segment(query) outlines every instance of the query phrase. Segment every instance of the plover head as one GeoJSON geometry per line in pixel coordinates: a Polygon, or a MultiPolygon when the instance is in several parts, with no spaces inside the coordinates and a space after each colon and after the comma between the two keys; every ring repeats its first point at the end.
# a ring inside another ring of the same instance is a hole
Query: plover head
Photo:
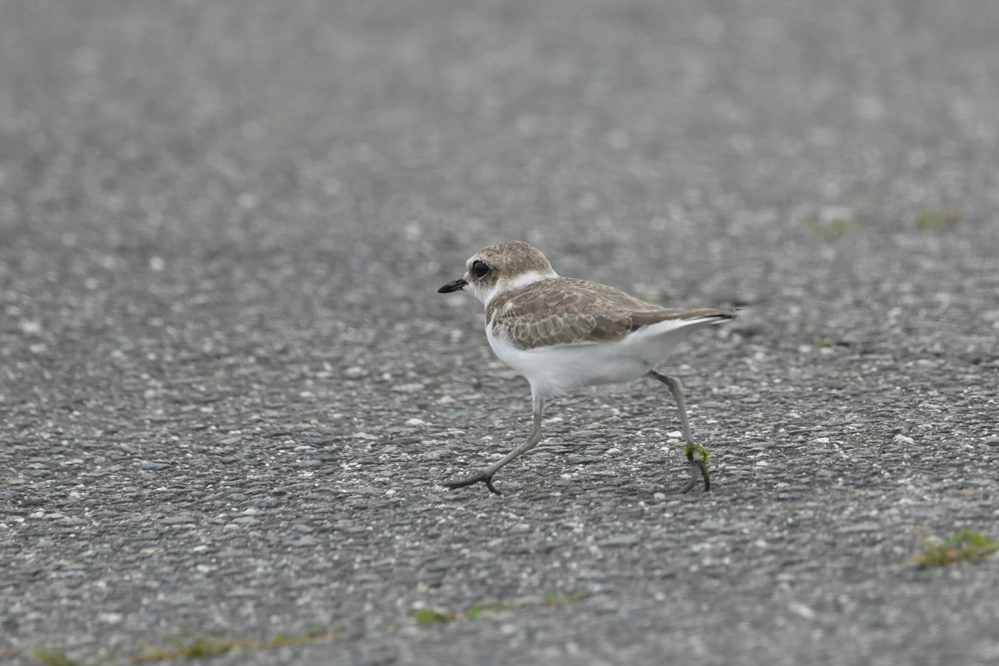
{"type": "Polygon", "coordinates": [[[466,288],[486,305],[498,294],[506,290],[519,288],[537,281],[558,277],[547,258],[537,249],[530,245],[521,241],[509,241],[484,248],[468,259],[464,276],[441,287],[438,293],[448,293],[466,288]]]}

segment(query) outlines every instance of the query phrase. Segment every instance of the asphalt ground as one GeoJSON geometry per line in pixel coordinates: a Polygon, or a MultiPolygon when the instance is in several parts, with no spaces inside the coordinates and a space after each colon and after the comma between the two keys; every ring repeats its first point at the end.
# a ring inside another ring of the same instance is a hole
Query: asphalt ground
{"type": "Polygon", "coordinates": [[[227,654],[192,661],[216,664],[991,664],[999,661],[999,559],[923,569],[910,564],[924,537],[944,539],[966,529],[999,538],[999,218],[999,3],[965,1],[537,2],[162,2],[8,0],[0,2],[0,664],[29,665],[65,651],[73,664],[128,663],[196,640],[227,654]],[[601,281],[673,307],[739,305],[742,320],[693,335],[665,368],[685,381],[694,437],[711,450],[711,493],[675,494],[686,478],[673,403],[661,384],[645,382],[582,391],[548,406],[542,445],[496,475],[499,498],[479,486],[451,492],[439,484],[503,455],[531,429],[528,383],[494,361],[482,331],[481,305],[466,295],[436,293],[479,247],[517,237],[540,247],[561,274],[601,281]]]}

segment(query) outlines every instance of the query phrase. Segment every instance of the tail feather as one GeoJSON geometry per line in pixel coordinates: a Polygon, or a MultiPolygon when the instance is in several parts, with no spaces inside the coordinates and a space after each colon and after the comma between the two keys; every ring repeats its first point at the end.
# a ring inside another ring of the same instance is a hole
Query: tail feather
{"type": "Polygon", "coordinates": [[[664,321],[648,326],[632,335],[627,341],[628,345],[633,345],[640,350],[643,358],[650,363],[657,364],[665,360],[682,340],[695,331],[709,326],[719,324],[738,317],[735,311],[714,311],[701,317],[690,319],[677,319],[664,321]]]}

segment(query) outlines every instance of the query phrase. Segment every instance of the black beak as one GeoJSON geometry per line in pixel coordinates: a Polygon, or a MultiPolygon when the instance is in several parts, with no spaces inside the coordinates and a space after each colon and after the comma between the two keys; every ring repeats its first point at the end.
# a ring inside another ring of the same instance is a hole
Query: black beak
{"type": "Polygon", "coordinates": [[[438,293],[450,293],[456,291],[462,290],[468,283],[463,279],[458,279],[453,281],[446,284],[438,289],[438,293]]]}

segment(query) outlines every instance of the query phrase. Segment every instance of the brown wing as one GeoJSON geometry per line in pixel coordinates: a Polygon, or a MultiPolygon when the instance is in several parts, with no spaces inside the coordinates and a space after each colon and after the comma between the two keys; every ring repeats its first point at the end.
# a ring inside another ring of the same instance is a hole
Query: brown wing
{"type": "Polygon", "coordinates": [[[536,282],[509,294],[503,294],[493,299],[486,311],[486,322],[492,320],[495,334],[505,336],[515,345],[521,349],[587,342],[610,342],[622,339],[625,335],[642,327],[670,319],[684,320],[712,317],[728,318],[735,315],[729,309],[669,309],[639,300],[619,290],[597,283],[561,277],[536,282]]]}

